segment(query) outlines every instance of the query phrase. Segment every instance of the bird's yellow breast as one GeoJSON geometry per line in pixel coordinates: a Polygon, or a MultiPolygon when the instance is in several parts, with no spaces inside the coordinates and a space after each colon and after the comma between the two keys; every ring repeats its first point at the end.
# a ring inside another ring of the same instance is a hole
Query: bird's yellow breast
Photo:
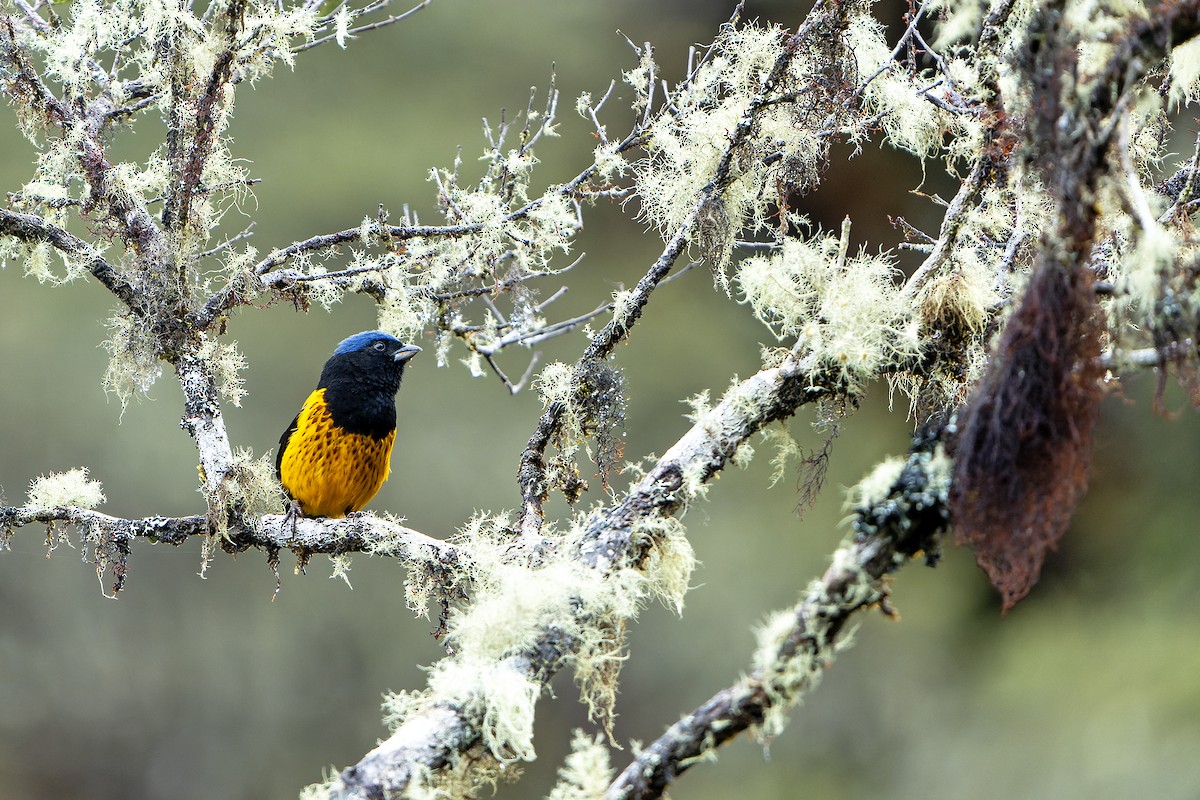
{"type": "Polygon", "coordinates": [[[281,482],[306,516],[340,517],[363,508],[379,490],[390,472],[390,456],[395,436],[394,430],[381,439],[348,432],[334,424],[325,402],[325,388],[311,392],[296,420],[296,427],[284,447],[279,468],[281,482]]]}

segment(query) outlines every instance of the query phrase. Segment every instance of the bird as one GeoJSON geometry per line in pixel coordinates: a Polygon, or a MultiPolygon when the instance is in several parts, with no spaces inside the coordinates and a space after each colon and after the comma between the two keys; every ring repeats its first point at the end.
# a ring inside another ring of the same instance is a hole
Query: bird
{"type": "Polygon", "coordinates": [[[395,399],[406,365],[421,349],[380,331],[364,331],[342,340],[324,365],[316,389],[310,393],[295,418],[281,436],[276,459],[276,475],[292,501],[288,513],[294,525],[296,517],[342,517],[361,510],[375,496],[389,475],[397,418],[395,399]]]}

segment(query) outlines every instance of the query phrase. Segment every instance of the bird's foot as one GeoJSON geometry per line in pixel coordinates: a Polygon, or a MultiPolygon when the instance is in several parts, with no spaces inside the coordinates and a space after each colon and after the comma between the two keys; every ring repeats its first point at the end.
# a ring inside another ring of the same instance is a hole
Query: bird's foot
{"type": "Polygon", "coordinates": [[[283,526],[286,526],[290,521],[292,536],[296,537],[298,532],[297,527],[298,519],[303,516],[303,512],[298,502],[293,500],[290,503],[284,517],[283,526]]]}

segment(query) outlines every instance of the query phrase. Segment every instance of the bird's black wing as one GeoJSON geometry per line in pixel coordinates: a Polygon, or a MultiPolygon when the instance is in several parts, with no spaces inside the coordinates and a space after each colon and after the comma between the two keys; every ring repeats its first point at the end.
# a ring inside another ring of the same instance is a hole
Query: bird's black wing
{"type": "Polygon", "coordinates": [[[284,453],[288,443],[298,427],[299,414],[297,414],[288,427],[281,436],[275,463],[276,473],[277,478],[281,478],[281,465],[284,453]]]}

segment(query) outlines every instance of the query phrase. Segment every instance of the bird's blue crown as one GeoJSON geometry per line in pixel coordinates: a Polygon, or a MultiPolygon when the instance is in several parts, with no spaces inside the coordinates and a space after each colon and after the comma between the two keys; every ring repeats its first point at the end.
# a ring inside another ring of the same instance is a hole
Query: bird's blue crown
{"type": "Polygon", "coordinates": [[[366,331],[350,336],[339,343],[332,355],[342,355],[363,350],[370,346],[373,342],[381,340],[400,344],[399,340],[394,337],[380,331],[366,331]]]}

